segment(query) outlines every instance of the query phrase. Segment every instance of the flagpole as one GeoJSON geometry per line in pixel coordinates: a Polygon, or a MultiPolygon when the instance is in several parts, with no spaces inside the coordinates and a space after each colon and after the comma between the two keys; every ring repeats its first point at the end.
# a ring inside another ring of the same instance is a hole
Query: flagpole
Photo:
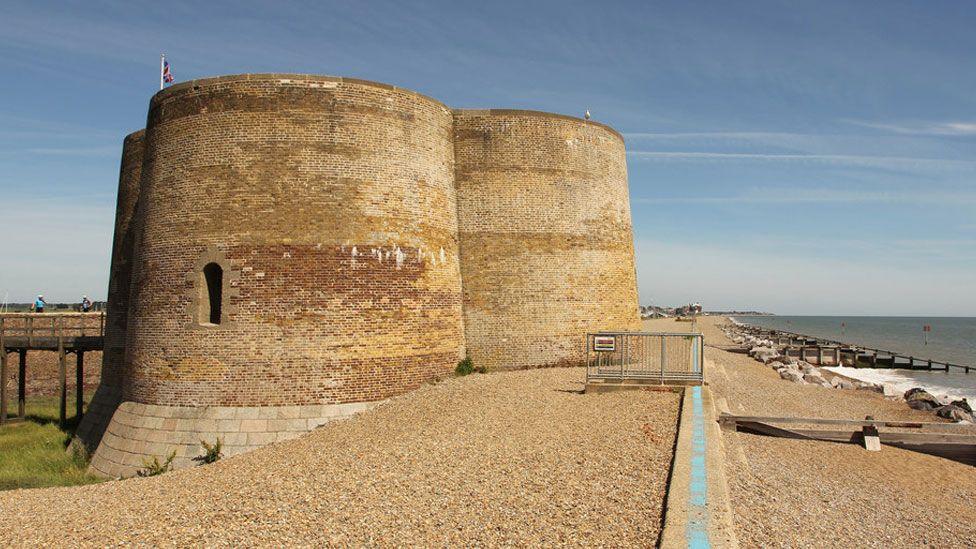
{"type": "Polygon", "coordinates": [[[161,54],[160,58],[160,62],[159,81],[160,90],[163,90],[164,86],[164,70],[165,54],[161,54]]]}

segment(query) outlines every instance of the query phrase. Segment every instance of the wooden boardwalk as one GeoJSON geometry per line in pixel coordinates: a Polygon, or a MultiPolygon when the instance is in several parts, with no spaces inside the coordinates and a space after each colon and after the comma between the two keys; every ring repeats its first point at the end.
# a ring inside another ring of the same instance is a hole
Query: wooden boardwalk
{"type": "Polygon", "coordinates": [[[83,394],[84,353],[103,349],[104,342],[105,312],[89,313],[0,313],[0,424],[13,420],[23,420],[25,416],[27,351],[36,350],[57,352],[59,356],[60,408],[59,418],[62,426],[66,421],[67,393],[67,354],[74,354],[76,358],[76,414],[79,419],[82,415],[84,399],[83,394]],[[19,355],[17,418],[8,417],[8,382],[10,367],[9,356],[12,352],[19,355]]]}

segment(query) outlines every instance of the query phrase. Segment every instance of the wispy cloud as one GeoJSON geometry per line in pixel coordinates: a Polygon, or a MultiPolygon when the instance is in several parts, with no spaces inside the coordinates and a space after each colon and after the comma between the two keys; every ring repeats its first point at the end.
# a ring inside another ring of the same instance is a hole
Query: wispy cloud
{"type": "Polygon", "coordinates": [[[891,132],[882,133],[851,128],[844,132],[740,131],[638,132],[624,134],[636,156],[644,152],[652,153],[644,157],[676,158],[674,157],[747,160],[810,161],[892,167],[893,162],[903,166],[908,162],[929,161],[973,161],[972,150],[956,140],[950,141],[942,136],[891,132]]]}
{"type": "Polygon", "coordinates": [[[976,204],[976,192],[929,192],[907,191],[852,191],[832,189],[808,190],[797,188],[786,190],[775,188],[757,188],[741,194],[725,196],[646,197],[633,198],[632,202],[650,204],[781,204],[804,203],[903,203],[926,204],[976,204]]]}
{"type": "Polygon", "coordinates": [[[847,119],[843,121],[853,125],[907,135],[946,136],[976,136],[976,121],[958,121],[931,123],[916,123],[910,124],[877,122],[847,119]]]}
{"type": "Polygon", "coordinates": [[[782,162],[807,162],[875,166],[882,167],[907,167],[912,166],[976,168],[976,161],[968,160],[905,157],[901,156],[877,156],[830,154],[786,154],[764,153],[739,153],[684,151],[637,151],[627,151],[628,156],[640,159],[668,161],[759,161],[782,162]]]}
{"type": "Polygon", "coordinates": [[[116,156],[121,154],[121,145],[107,145],[103,146],[63,147],[50,147],[30,148],[18,150],[12,149],[3,152],[9,155],[27,154],[32,155],[57,156],[105,157],[108,156],[116,156]]]}
{"type": "Polygon", "coordinates": [[[660,140],[668,140],[696,138],[709,139],[756,139],[787,138],[808,137],[816,134],[811,134],[788,132],[765,132],[743,131],[732,132],[720,131],[713,132],[624,132],[623,134],[626,138],[660,140]]]}
{"type": "Polygon", "coordinates": [[[115,136],[114,131],[103,128],[71,123],[56,119],[43,119],[5,112],[0,112],[0,136],[7,135],[21,135],[15,132],[37,133],[47,137],[61,137],[65,136],[72,137],[83,136],[90,139],[94,136],[115,136]]]}

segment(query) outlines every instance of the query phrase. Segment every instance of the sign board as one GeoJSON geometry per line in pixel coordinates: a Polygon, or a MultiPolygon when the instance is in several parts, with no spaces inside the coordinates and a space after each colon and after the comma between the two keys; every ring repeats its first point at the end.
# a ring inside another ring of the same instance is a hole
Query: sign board
{"type": "Polygon", "coordinates": [[[613,336],[594,336],[593,343],[593,350],[596,351],[610,352],[615,351],[616,338],[613,336]]]}
{"type": "Polygon", "coordinates": [[[923,331],[926,332],[931,332],[931,325],[923,325],[923,331]]]}

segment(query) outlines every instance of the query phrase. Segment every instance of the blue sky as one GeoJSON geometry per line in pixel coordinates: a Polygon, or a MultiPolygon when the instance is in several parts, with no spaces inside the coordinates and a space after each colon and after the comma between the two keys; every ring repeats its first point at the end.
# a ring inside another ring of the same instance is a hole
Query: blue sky
{"type": "Polygon", "coordinates": [[[166,51],[177,80],[245,72],[306,72],[366,78],[414,89],[457,107],[531,108],[580,115],[585,109],[626,136],[641,302],[670,305],[699,299],[709,308],[756,308],[787,314],[883,314],[976,315],[976,31],[976,4],[961,1],[875,2],[393,2],[4,2],[0,5],[0,243],[0,295],[23,301],[40,291],[53,301],[105,296],[122,136],[144,126],[148,100],[158,86],[158,55],[166,51]]]}

